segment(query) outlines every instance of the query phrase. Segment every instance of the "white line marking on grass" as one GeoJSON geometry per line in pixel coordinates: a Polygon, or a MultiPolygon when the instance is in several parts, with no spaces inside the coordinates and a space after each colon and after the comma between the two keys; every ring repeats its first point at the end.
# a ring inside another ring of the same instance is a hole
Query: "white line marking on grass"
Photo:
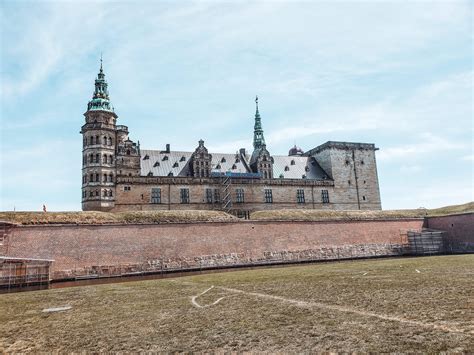
{"type": "Polygon", "coordinates": [[[46,313],[53,312],[57,312],[64,311],[72,309],[72,306],[62,306],[64,307],[59,307],[43,309],[42,312],[46,313]]]}
{"type": "Polygon", "coordinates": [[[280,301],[304,308],[312,308],[314,307],[342,312],[352,313],[364,316],[378,318],[384,320],[398,322],[411,325],[445,331],[455,333],[470,334],[468,333],[474,334],[474,331],[469,331],[467,332],[452,325],[442,325],[431,323],[426,323],[418,321],[401,318],[393,316],[369,312],[346,307],[315,302],[310,302],[292,299],[266,294],[254,292],[249,292],[232,288],[218,286],[217,288],[231,292],[253,296],[260,298],[275,300],[280,301]]]}
{"type": "Polygon", "coordinates": [[[196,298],[197,298],[203,295],[215,287],[213,286],[212,286],[201,293],[195,296],[193,296],[191,297],[191,301],[194,306],[198,308],[205,308],[210,306],[215,305],[221,301],[224,297],[222,297],[218,299],[214,302],[210,304],[206,305],[201,305],[197,303],[196,298]]]}
{"type": "MultiPolygon", "coordinates": [[[[318,308],[356,314],[363,316],[376,318],[388,321],[392,321],[421,327],[434,329],[454,333],[460,333],[466,335],[474,334],[474,331],[468,331],[458,328],[454,325],[445,325],[429,323],[392,316],[384,314],[381,314],[359,310],[352,308],[315,302],[302,301],[278,296],[255,292],[248,292],[243,290],[220,286],[216,286],[216,288],[233,293],[239,294],[243,294],[260,298],[280,301],[304,308],[318,308]]],[[[180,281],[179,283],[185,285],[194,286],[199,285],[201,286],[205,284],[192,282],[180,281]]],[[[194,299],[214,288],[214,286],[212,286],[199,295],[193,297],[194,299]]],[[[199,308],[203,308],[210,305],[202,306],[198,305],[199,308]]],[[[222,299],[222,298],[214,302],[216,303],[222,299]]]]}

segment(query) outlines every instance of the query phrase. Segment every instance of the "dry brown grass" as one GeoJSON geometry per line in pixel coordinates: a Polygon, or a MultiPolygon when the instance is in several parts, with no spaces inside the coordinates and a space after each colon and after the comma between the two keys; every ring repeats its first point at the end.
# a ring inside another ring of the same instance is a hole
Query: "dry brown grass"
{"type": "Polygon", "coordinates": [[[198,211],[184,210],[182,211],[146,211],[110,213],[106,212],[41,212],[0,212],[0,220],[23,225],[40,224],[103,224],[126,223],[134,224],[159,223],[207,222],[220,221],[227,221],[236,219],[235,217],[224,212],[218,211],[198,211]]]}
{"type": "Polygon", "coordinates": [[[378,211],[366,210],[368,211],[350,210],[343,211],[325,210],[278,210],[258,211],[251,214],[251,219],[258,220],[284,220],[307,221],[334,220],[364,220],[368,219],[372,220],[381,219],[420,218],[428,216],[440,216],[452,214],[474,212],[474,201],[466,204],[449,206],[435,209],[424,209],[388,210],[378,211]]]}
{"type": "Polygon", "coordinates": [[[430,353],[447,352],[470,353],[474,352],[474,328],[472,323],[474,255],[412,258],[339,262],[279,268],[272,268],[209,274],[180,278],[100,285],[0,295],[0,353],[45,352],[138,352],[142,351],[193,352],[233,352],[258,351],[299,353],[303,352],[430,353]],[[212,286],[216,286],[197,300],[200,305],[208,305],[223,297],[218,304],[204,308],[192,306],[191,298],[212,286]],[[42,313],[43,308],[71,305],[69,312],[42,313]]]}

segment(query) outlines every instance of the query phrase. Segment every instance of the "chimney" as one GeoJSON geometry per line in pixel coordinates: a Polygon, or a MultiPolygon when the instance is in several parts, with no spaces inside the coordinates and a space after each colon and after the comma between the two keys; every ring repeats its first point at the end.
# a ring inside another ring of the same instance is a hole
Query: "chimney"
{"type": "Polygon", "coordinates": [[[170,153],[170,144],[166,144],[166,153],[170,153]]]}

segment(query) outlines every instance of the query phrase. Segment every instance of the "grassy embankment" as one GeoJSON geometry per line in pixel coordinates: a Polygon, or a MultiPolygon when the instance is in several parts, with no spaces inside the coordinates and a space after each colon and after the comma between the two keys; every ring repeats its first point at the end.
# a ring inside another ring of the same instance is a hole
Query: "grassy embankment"
{"type": "MultiPolygon", "coordinates": [[[[128,223],[132,224],[149,223],[208,222],[237,220],[236,217],[221,211],[203,211],[193,210],[171,211],[143,211],[110,213],[106,212],[29,212],[0,212],[0,220],[24,225],[37,224],[99,224],[128,223]]],[[[321,220],[353,220],[418,217],[448,215],[458,213],[474,212],[474,201],[466,204],[450,206],[434,209],[391,210],[377,211],[345,211],[323,210],[277,210],[259,211],[251,213],[251,220],[298,220],[302,221],[321,220]]]]}
{"type": "Polygon", "coordinates": [[[24,225],[39,224],[106,224],[127,223],[131,224],[150,223],[208,222],[219,221],[227,221],[236,219],[236,217],[221,211],[194,211],[190,210],[176,211],[169,211],[148,211],[126,212],[118,212],[114,213],[93,211],[79,212],[0,212],[0,221],[5,221],[24,225]]]}
{"type": "Polygon", "coordinates": [[[445,352],[474,352],[474,327],[472,322],[474,255],[397,259],[356,261],[209,274],[189,277],[69,288],[0,295],[0,352],[33,352],[170,351],[239,351],[300,352],[420,352],[424,353],[445,352]],[[72,305],[68,312],[42,313],[44,308],[72,305]],[[192,304],[192,298],[212,287],[209,291],[195,300],[202,308],[192,304]]]}
{"type": "Polygon", "coordinates": [[[459,213],[463,213],[474,212],[474,201],[466,204],[449,206],[433,209],[422,209],[389,210],[375,211],[370,210],[364,211],[357,210],[353,211],[314,210],[278,210],[258,211],[251,214],[251,219],[258,220],[293,220],[306,221],[329,220],[353,220],[397,218],[419,218],[433,216],[441,216],[459,213]]]}

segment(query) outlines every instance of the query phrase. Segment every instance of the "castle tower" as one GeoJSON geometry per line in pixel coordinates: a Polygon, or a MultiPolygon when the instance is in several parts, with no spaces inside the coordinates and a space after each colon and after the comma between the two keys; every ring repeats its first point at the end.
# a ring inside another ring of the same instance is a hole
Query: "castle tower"
{"type": "Polygon", "coordinates": [[[256,104],[255,122],[254,129],[254,138],[253,142],[254,150],[250,160],[250,166],[253,172],[257,172],[262,174],[262,178],[267,179],[273,178],[273,159],[270,154],[266,148],[266,144],[264,138],[262,125],[258,107],[258,95],[255,100],[256,104]]]}
{"type": "Polygon", "coordinates": [[[109,99],[108,87],[103,70],[101,57],[100,71],[95,82],[95,88],[92,99],[88,104],[87,110],[84,114],[85,118],[85,123],[82,127],[80,132],[83,136],[82,192],[82,207],[83,211],[92,210],[107,211],[114,207],[115,198],[116,160],[116,124],[117,116],[114,112],[109,99]]]}

